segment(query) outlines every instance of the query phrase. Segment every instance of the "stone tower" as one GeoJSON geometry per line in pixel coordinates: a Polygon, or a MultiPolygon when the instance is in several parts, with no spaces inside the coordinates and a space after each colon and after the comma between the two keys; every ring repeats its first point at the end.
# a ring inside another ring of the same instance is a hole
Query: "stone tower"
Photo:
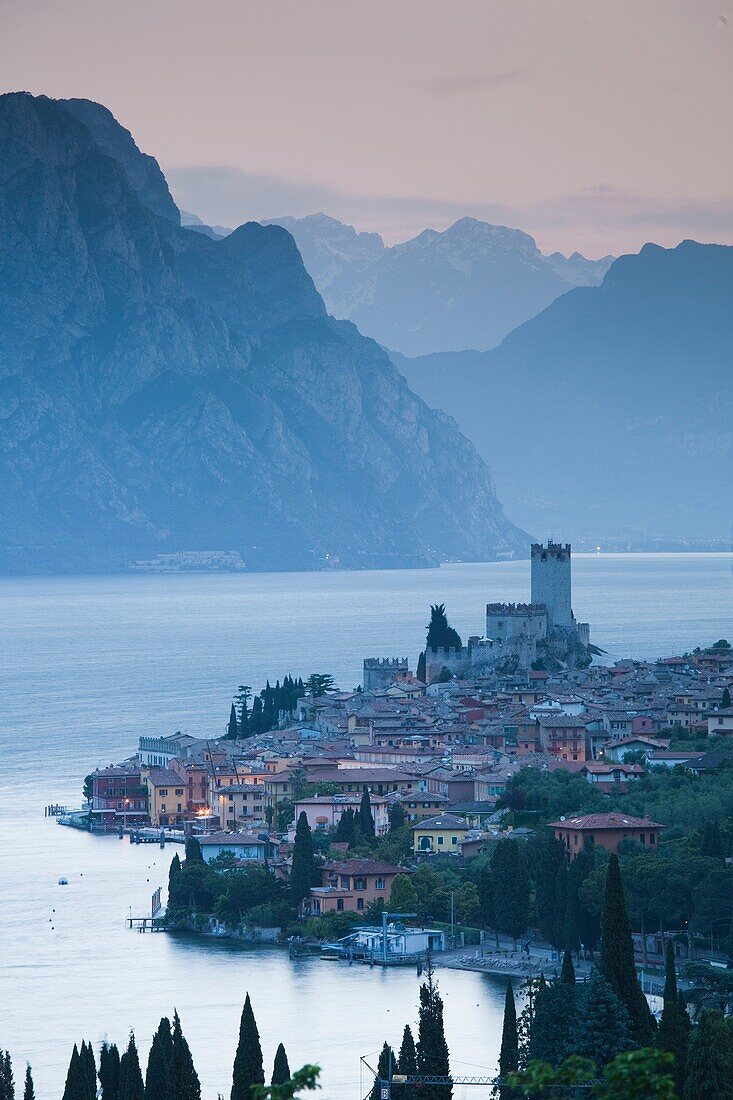
{"type": "Polygon", "coordinates": [[[572,629],[575,625],[573,619],[571,603],[571,544],[558,544],[548,541],[547,546],[540,544],[533,544],[531,548],[531,604],[545,604],[547,611],[547,629],[558,627],[572,629]]]}

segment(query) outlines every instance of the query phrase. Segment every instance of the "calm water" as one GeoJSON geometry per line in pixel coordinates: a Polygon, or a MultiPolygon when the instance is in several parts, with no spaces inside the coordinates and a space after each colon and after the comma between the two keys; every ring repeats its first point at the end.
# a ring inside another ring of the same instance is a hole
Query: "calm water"
{"type": "MultiPolygon", "coordinates": [[[[3,751],[0,784],[0,879],[4,887],[0,904],[0,1045],[12,1049],[19,1072],[27,1058],[33,1063],[39,1100],[58,1100],[72,1042],[85,1037],[123,1042],[132,1026],[144,1051],[160,1015],[178,1007],[202,1080],[205,1100],[228,1093],[239,1014],[246,990],[252,995],[268,1064],[282,1039],[294,1065],[311,1059],[323,1063],[324,1100],[352,1100],[360,1094],[359,1056],[376,1052],[385,1038],[398,1044],[403,1024],[415,1020],[418,982],[413,972],[386,973],[314,960],[293,962],[277,950],[236,949],[217,943],[129,933],[123,922],[128,912],[146,912],[152,888],[164,882],[172,850],[86,836],[43,820],[42,807],[53,800],[78,805],[81,778],[93,767],[115,761],[133,750],[139,733],[167,733],[181,728],[199,736],[222,733],[232,692],[241,681],[259,688],[267,677],[328,671],[346,688],[359,683],[363,655],[418,655],[430,602],[445,601],[450,619],[464,636],[482,633],[482,607],[488,600],[528,598],[529,563],[451,566],[435,571],[314,574],[0,579],[0,741],[3,751]],[[68,888],[56,885],[60,874],[70,879],[68,888]]],[[[590,621],[594,641],[614,656],[656,657],[701,645],[733,633],[732,555],[578,556],[574,561],[574,608],[579,618],[590,621]]],[[[484,976],[441,971],[448,1037],[455,1072],[494,1072],[500,1037],[503,985],[484,976]]]]}

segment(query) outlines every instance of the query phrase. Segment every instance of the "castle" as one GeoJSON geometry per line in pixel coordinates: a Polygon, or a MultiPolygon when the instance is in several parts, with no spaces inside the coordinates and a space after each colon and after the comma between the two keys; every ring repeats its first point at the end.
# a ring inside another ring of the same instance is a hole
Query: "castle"
{"type": "Polygon", "coordinates": [[[427,649],[426,654],[426,679],[429,684],[439,678],[445,668],[452,674],[461,674],[483,665],[498,664],[507,671],[527,670],[533,666],[562,667],[587,666],[591,659],[589,648],[589,624],[577,622],[573,614],[571,596],[571,546],[558,544],[548,541],[547,545],[533,544],[531,548],[531,603],[490,603],[486,605],[485,637],[472,636],[462,649],[427,649]]]}

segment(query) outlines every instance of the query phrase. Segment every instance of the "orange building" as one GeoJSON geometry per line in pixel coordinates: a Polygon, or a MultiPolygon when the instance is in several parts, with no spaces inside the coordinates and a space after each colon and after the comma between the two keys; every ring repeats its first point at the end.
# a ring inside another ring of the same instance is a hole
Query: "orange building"
{"type": "Polygon", "coordinates": [[[601,813],[563,819],[549,824],[556,838],[564,843],[569,862],[583,849],[586,842],[595,843],[610,852],[617,852],[622,840],[629,839],[648,847],[650,851],[658,851],[660,832],[665,826],[645,818],[640,819],[613,812],[605,814],[601,813]]]}
{"type": "Polygon", "coordinates": [[[584,762],[588,759],[586,745],[588,715],[573,716],[562,713],[539,716],[540,741],[542,750],[556,756],[559,759],[584,762]]]}
{"type": "Polygon", "coordinates": [[[328,862],[321,867],[322,885],[311,889],[308,903],[310,914],[321,915],[328,912],[362,912],[372,901],[381,900],[388,903],[392,882],[397,874],[411,873],[398,866],[367,859],[351,859],[341,862],[328,862]]]}

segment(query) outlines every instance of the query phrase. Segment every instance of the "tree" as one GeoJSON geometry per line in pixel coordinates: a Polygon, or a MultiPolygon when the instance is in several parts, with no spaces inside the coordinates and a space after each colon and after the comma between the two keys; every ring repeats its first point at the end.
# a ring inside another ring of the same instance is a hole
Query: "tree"
{"type": "Polygon", "coordinates": [[[144,1086],[134,1034],[131,1032],[127,1048],[120,1060],[120,1066],[118,1092],[118,1100],[144,1100],[145,1094],[144,1086]]]}
{"type": "Polygon", "coordinates": [[[118,1100],[120,1068],[120,1056],[116,1044],[109,1044],[105,1042],[101,1048],[99,1068],[99,1079],[102,1091],[102,1100],[118,1100]]]}
{"type": "Polygon", "coordinates": [[[681,1097],[684,1086],[689,1030],[689,1019],[685,1008],[680,1002],[677,986],[674,949],[673,942],[669,941],[666,948],[666,965],[663,1007],[658,1033],[658,1046],[673,1055],[675,1060],[674,1078],[678,1091],[681,1097]]]}
{"type": "Polygon", "coordinates": [[[354,840],[355,820],[354,810],[351,807],[347,807],[340,816],[335,831],[334,839],[338,842],[343,842],[350,843],[354,840]]]}
{"type": "Polygon", "coordinates": [[[411,881],[410,875],[401,872],[395,876],[392,882],[389,899],[389,910],[396,912],[413,913],[417,912],[418,898],[417,893],[411,881]]]}
{"type": "Polygon", "coordinates": [[[330,675],[324,674],[312,673],[308,678],[305,684],[305,691],[306,695],[312,698],[319,698],[336,689],[335,679],[330,675]]]}
{"type": "Polygon", "coordinates": [[[359,827],[362,835],[366,840],[374,838],[375,834],[375,829],[374,820],[371,808],[370,794],[369,789],[365,787],[361,799],[359,813],[359,827]]]}
{"type": "Polygon", "coordinates": [[[437,604],[430,607],[431,617],[427,632],[426,648],[434,650],[445,648],[462,648],[462,641],[460,636],[448,623],[444,604],[437,604]]]}
{"type": "Polygon", "coordinates": [[[168,1078],[172,1053],[172,1040],[170,1020],[163,1016],[154,1035],[149,1054],[145,1079],[145,1100],[160,1100],[166,1096],[168,1078]]]}
{"type": "Polygon", "coordinates": [[[729,1027],[720,1011],[716,1009],[705,1009],[701,1014],[699,1022],[691,1033],[687,1058],[683,1100],[730,1100],[733,1095],[733,1068],[729,1027]]]}
{"type": "Polygon", "coordinates": [[[562,965],[561,969],[560,980],[563,984],[574,987],[576,983],[576,978],[571,954],[569,950],[565,950],[563,954],[562,965]]]}
{"type": "Polygon", "coordinates": [[[719,859],[721,860],[725,858],[725,854],[722,835],[719,823],[717,819],[710,822],[706,822],[703,828],[700,845],[700,855],[704,857],[719,859]]]}
{"type": "Polygon", "coordinates": [[[497,843],[491,858],[491,870],[496,928],[512,937],[516,944],[517,938],[527,930],[529,920],[530,882],[527,860],[521,841],[507,839],[497,843]]]}
{"type": "Polygon", "coordinates": [[[311,830],[305,812],[301,811],[297,822],[293,852],[290,880],[290,894],[292,903],[298,908],[309,895],[310,889],[316,880],[316,874],[311,830]]]}
{"type": "Polygon", "coordinates": [[[595,864],[595,846],[587,841],[582,849],[575,857],[568,867],[566,937],[566,946],[575,951],[581,944],[592,953],[597,948],[600,936],[600,906],[597,910],[588,908],[582,896],[582,887],[589,875],[593,872],[595,864]]]}
{"type": "MultiPolygon", "coordinates": [[[[499,1074],[500,1078],[506,1078],[518,1069],[518,1040],[516,1008],[511,980],[509,980],[506,989],[502,1034],[499,1059],[499,1074]]],[[[502,1100],[509,1100],[517,1094],[510,1086],[504,1084],[495,1089],[495,1094],[502,1100]]]]}
{"type": "Polygon", "coordinates": [[[86,1084],[82,1069],[79,1050],[76,1044],[74,1045],[66,1077],[64,1092],[62,1100],[89,1100],[86,1088],[86,1084]]]}
{"type": "Polygon", "coordinates": [[[626,907],[618,857],[613,853],[609,860],[606,881],[604,904],[601,922],[601,951],[599,967],[601,973],[625,1007],[631,1020],[631,1034],[639,1046],[650,1046],[654,1035],[654,1021],[648,1004],[639,984],[634,962],[633,944],[628,914],[626,907]]]}
{"type": "Polygon", "coordinates": [[[556,931],[557,925],[558,892],[557,885],[566,868],[566,857],[564,844],[547,830],[529,843],[528,849],[535,885],[537,920],[540,932],[545,939],[558,949],[564,947],[564,934],[558,944],[556,931]]]}
{"type": "Polygon", "coordinates": [[[632,1034],[631,1019],[624,1005],[603,976],[594,967],[580,997],[572,1053],[588,1058],[593,1058],[599,1066],[603,1067],[619,1054],[636,1047],[632,1034]]]}
{"type": "Polygon", "coordinates": [[[406,820],[405,811],[400,801],[394,801],[389,808],[389,812],[390,832],[396,832],[405,826],[406,820]]]}
{"type": "MultiPolygon", "coordinates": [[[[443,1005],[434,976],[432,961],[428,955],[426,970],[426,981],[420,986],[419,1029],[416,1053],[418,1074],[424,1076],[441,1076],[448,1077],[450,1073],[448,1048],[445,1038],[443,1019],[443,1005]]],[[[452,1100],[452,1084],[446,1085],[429,1085],[421,1089],[421,1100],[452,1100]]]]}
{"type": "Polygon", "coordinates": [[[417,1072],[417,1057],[415,1044],[410,1025],[405,1025],[397,1063],[398,1070],[401,1075],[414,1076],[417,1072]]]}
{"type": "Polygon", "coordinates": [[[196,837],[191,836],[186,840],[185,847],[185,861],[187,865],[205,862],[203,856],[200,844],[196,837]]]}
{"type": "Polygon", "coordinates": [[[239,735],[239,724],[234,704],[233,702],[231,706],[226,738],[232,740],[238,739],[239,735]]]}
{"type": "Polygon", "coordinates": [[[166,1100],[200,1100],[201,1092],[199,1079],[195,1069],[188,1044],[183,1034],[179,1016],[176,1010],[174,1014],[171,1036],[171,1045],[166,1094],[166,1100]]]}
{"type": "Polygon", "coordinates": [[[425,651],[421,651],[418,658],[416,674],[416,678],[423,683],[427,683],[426,664],[426,656],[425,651]]]}
{"type": "Polygon", "coordinates": [[[35,1092],[30,1063],[28,1064],[26,1070],[23,1095],[23,1100],[35,1100],[35,1092]]]}
{"type": "Polygon", "coordinates": [[[526,1058],[548,1062],[554,1066],[558,1065],[570,1054],[576,1019],[577,1000],[575,986],[559,980],[549,984],[542,980],[538,985],[536,990],[533,1016],[526,1048],[526,1058]]]}
{"type": "Polygon", "coordinates": [[[0,1050],[0,1100],[15,1100],[15,1091],[11,1056],[9,1052],[0,1050]]]}
{"type": "Polygon", "coordinates": [[[86,802],[91,802],[93,798],[93,774],[89,774],[84,778],[83,789],[83,797],[86,802]]]}
{"type": "Polygon", "coordinates": [[[250,1100],[252,1085],[264,1085],[264,1076],[263,1059],[258,1030],[251,1004],[249,993],[247,993],[240,1022],[239,1039],[233,1069],[233,1081],[230,1100],[250,1100]]]}
{"type": "Polygon", "coordinates": [[[250,728],[248,706],[248,702],[251,697],[251,687],[248,685],[239,685],[235,699],[235,704],[239,710],[239,736],[243,739],[249,737],[251,732],[250,728]]]}
{"type": "Polygon", "coordinates": [[[91,1043],[83,1042],[80,1049],[80,1064],[85,1083],[85,1088],[87,1096],[91,1098],[96,1098],[97,1086],[97,1072],[93,1049],[91,1043]]]}
{"type": "Polygon", "coordinates": [[[320,1067],[312,1065],[305,1065],[293,1073],[291,1079],[281,1085],[261,1086],[253,1086],[251,1092],[252,1100],[292,1100],[304,1090],[315,1090],[319,1088],[317,1081],[320,1071],[320,1067]]]}
{"type": "Polygon", "coordinates": [[[381,1087],[380,1082],[383,1080],[391,1080],[394,1070],[394,1058],[392,1050],[385,1040],[379,1056],[377,1070],[377,1074],[371,1091],[369,1100],[380,1100],[381,1094],[381,1087]]]}
{"type": "Polygon", "coordinates": [[[523,1073],[513,1075],[512,1083],[523,1096],[539,1097],[574,1096],[587,1092],[596,1100],[678,1100],[669,1070],[671,1057],[663,1052],[651,1049],[641,1049],[620,1054],[607,1065],[602,1080],[597,1082],[597,1067],[592,1060],[573,1055],[557,1068],[543,1062],[533,1061],[523,1073]]]}
{"type": "Polygon", "coordinates": [[[724,687],[721,699],[721,709],[729,709],[731,706],[731,697],[729,687],[724,687]]]}
{"type": "Polygon", "coordinates": [[[271,1080],[271,1085],[281,1085],[290,1080],[290,1072],[288,1060],[284,1046],[281,1042],[277,1048],[274,1061],[273,1072],[271,1080]]]}

